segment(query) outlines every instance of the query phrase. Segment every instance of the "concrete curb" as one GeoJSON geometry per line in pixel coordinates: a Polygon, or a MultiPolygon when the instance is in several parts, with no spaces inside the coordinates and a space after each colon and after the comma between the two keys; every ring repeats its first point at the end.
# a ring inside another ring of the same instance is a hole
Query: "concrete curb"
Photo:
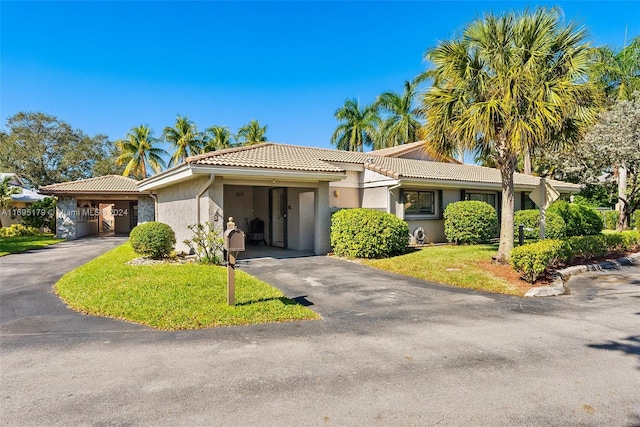
{"type": "Polygon", "coordinates": [[[631,255],[611,261],[605,261],[594,264],[590,264],[573,266],[560,270],[556,271],[556,278],[551,285],[533,288],[526,293],[524,297],[541,297],[563,295],[566,291],[564,284],[573,275],[590,271],[596,271],[614,269],[626,265],[631,265],[640,262],[640,253],[636,253],[631,255]]]}

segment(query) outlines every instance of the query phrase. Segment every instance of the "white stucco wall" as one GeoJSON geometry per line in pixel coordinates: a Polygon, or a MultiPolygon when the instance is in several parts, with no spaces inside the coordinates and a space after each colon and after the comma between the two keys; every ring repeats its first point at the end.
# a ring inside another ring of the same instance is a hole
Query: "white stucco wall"
{"type": "Polygon", "coordinates": [[[249,233],[249,227],[246,222],[255,218],[254,203],[254,186],[224,185],[224,208],[225,222],[231,215],[235,220],[236,226],[246,233],[249,233]]]}
{"type": "Polygon", "coordinates": [[[424,229],[425,239],[426,243],[437,243],[446,242],[446,238],[444,232],[444,220],[408,220],[407,222],[409,229],[410,235],[413,235],[414,231],[419,227],[422,227],[424,229]]]}

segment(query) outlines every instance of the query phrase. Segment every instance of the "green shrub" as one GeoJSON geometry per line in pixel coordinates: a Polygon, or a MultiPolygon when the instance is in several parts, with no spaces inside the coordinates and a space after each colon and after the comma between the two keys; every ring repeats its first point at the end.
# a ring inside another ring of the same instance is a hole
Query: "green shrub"
{"type": "MultiPolygon", "coordinates": [[[[514,215],[514,235],[518,237],[518,227],[521,223],[525,226],[524,235],[526,239],[538,239],[540,235],[540,211],[536,209],[532,209],[530,210],[524,210],[516,211],[514,215]]],[[[565,223],[561,216],[552,212],[546,212],[545,231],[545,238],[560,238],[565,236],[565,223]]]]}
{"type": "Polygon", "coordinates": [[[27,209],[28,215],[21,216],[21,219],[24,225],[40,229],[44,227],[50,230],[55,230],[56,216],[56,200],[52,197],[46,197],[41,201],[33,202],[27,209]]]}
{"type": "Polygon", "coordinates": [[[28,227],[22,224],[13,224],[8,227],[4,227],[0,228],[0,237],[10,237],[29,236],[33,236],[41,234],[39,229],[34,227],[28,227]]]}
{"type": "Polygon", "coordinates": [[[196,256],[197,261],[204,264],[221,264],[224,260],[223,254],[224,246],[224,239],[221,227],[216,227],[214,223],[208,221],[203,224],[193,224],[186,227],[194,233],[193,239],[184,240],[184,242],[196,256]]]}
{"type": "Polygon", "coordinates": [[[562,240],[554,239],[544,240],[515,248],[511,253],[511,265],[528,283],[533,283],[545,270],[563,262],[573,262],[577,257],[586,260],[624,251],[635,251],[640,249],[640,231],[626,231],[619,233],[612,233],[589,236],[575,236],[562,240]]]}
{"type": "Polygon", "coordinates": [[[563,200],[558,200],[550,206],[547,212],[557,214],[561,216],[565,223],[565,232],[566,236],[571,236],[594,235],[598,234],[602,231],[603,225],[603,220],[595,209],[587,205],[575,203],[571,204],[563,200]]]}
{"type": "Polygon", "coordinates": [[[403,252],[408,243],[409,232],[407,223],[392,214],[363,208],[344,209],[333,214],[331,228],[331,244],[336,255],[352,258],[377,258],[386,257],[403,252]]]}
{"type": "Polygon", "coordinates": [[[159,258],[164,257],[170,254],[175,246],[176,240],[175,234],[171,227],[166,224],[158,222],[146,222],[135,227],[130,234],[130,242],[135,252],[143,256],[148,256],[152,258],[159,258]]]}
{"type": "Polygon", "coordinates": [[[535,243],[529,244],[514,248],[511,253],[511,265],[527,282],[534,283],[540,275],[544,273],[546,269],[565,259],[565,246],[563,240],[553,239],[546,239],[535,243]]]}
{"type": "Polygon", "coordinates": [[[604,224],[605,222],[605,228],[611,230],[616,230],[619,217],[619,216],[617,211],[606,211],[605,214],[604,224]]]}
{"type": "Polygon", "coordinates": [[[445,235],[448,241],[458,244],[476,244],[486,242],[497,234],[498,220],[496,212],[494,208],[486,202],[478,201],[460,201],[448,205],[444,211],[445,235]]]}

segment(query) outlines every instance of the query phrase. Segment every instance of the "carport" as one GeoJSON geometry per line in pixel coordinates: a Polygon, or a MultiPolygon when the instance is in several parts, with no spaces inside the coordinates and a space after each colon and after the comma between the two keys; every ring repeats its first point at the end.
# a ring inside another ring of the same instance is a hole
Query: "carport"
{"type": "Polygon", "coordinates": [[[155,217],[155,206],[154,201],[150,194],[141,192],[137,188],[137,181],[126,177],[114,175],[100,177],[57,184],[41,187],[39,191],[43,194],[56,196],[57,200],[56,215],[56,233],[57,237],[70,240],[90,235],[127,235],[138,223],[153,221],[155,217]]]}

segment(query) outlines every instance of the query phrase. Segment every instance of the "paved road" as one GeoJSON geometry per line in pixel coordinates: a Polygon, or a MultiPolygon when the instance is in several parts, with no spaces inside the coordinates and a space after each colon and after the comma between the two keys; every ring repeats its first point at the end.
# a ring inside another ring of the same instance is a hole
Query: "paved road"
{"type": "Polygon", "coordinates": [[[57,304],[42,303],[41,311],[53,310],[45,322],[28,325],[35,310],[5,316],[5,306],[19,307],[25,299],[46,298],[54,279],[25,284],[20,294],[10,291],[6,279],[6,259],[0,259],[2,303],[1,324],[1,419],[3,425],[290,425],[294,426],[431,425],[640,425],[640,267],[629,267],[608,273],[589,273],[568,282],[571,295],[548,299],[524,299],[459,290],[382,273],[359,265],[325,257],[286,259],[254,259],[243,263],[242,268],[282,288],[289,296],[308,301],[324,318],[318,321],[165,333],[114,320],[91,318],[57,308],[57,304]]]}

